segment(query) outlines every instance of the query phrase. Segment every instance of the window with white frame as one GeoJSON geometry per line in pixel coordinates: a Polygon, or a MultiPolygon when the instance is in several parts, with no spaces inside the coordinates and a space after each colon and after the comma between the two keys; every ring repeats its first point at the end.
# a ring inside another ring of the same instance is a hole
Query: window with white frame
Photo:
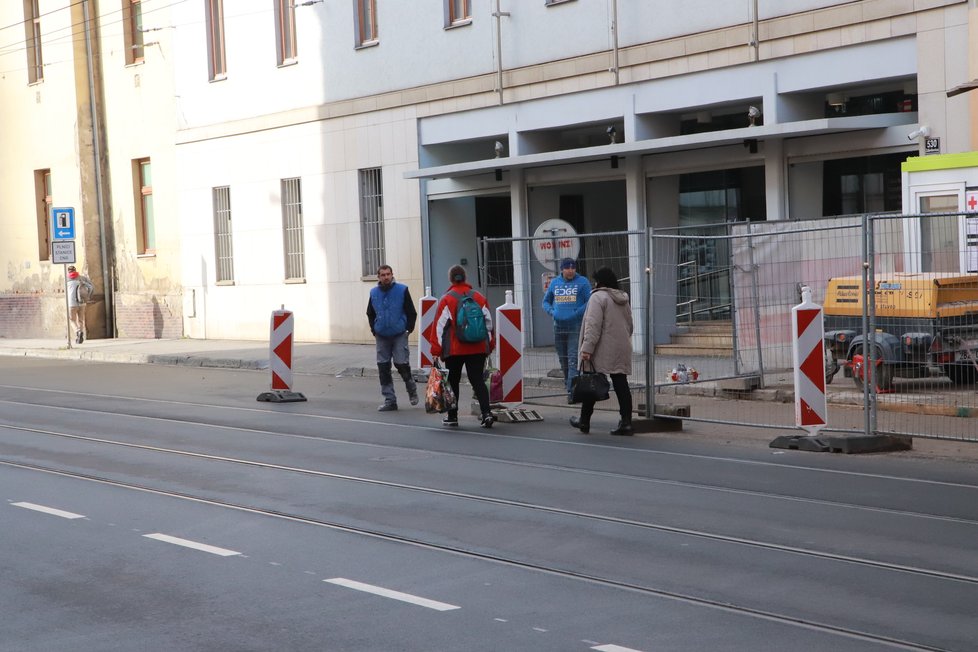
{"type": "Polygon", "coordinates": [[[385,262],[382,179],[381,168],[359,170],[359,188],[362,256],[362,276],[372,276],[376,275],[377,268],[385,262]]]}
{"type": "Polygon", "coordinates": [[[471,0],[445,0],[445,21],[446,27],[471,23],[471,0]]]}
{"type": "Polygon", "coordinates": [[[223,7],[223,0],[206,0],[206,14],[209,79],[213,81],[225,78],[227,73],[225,46],[225,41],[223,7]]]}
{"type": "Polygon", "coordinates": [[[39,0],[23,0],[25,33],[26,37],[26,49],[28,62],[28,77],[29,83],[42,82],[44,77],[40,21],[39,0]]]}
{"type": "Polygon", "coordinates": [[[213,188],[213,209],[215,244],[215,258],[216,280],[217,284],[233,284],[234,280],[231,220],[230,187],[225,186],[213,188]]]}
{"type": "Polygon", "coordinates": [[[304,263],[304,231],[302,209],[301,182],[300,178],[281,179],[281,200],[283,231],[285,274],[286,280],[301,280],[305,278],[304,263]]]}
{"type": "Polygon", "coordinates": [[[130,65],[142,62],[144,58],[144,48],[142,0],[122,0],[125,54],[126,63],[130,65]]]}
{"type": "Polygon", "coordinates": [[[156,249],[155,228],[155,219],[153,201],[152,174],[152,165],[149,158],[133,160],[134,193],[136,198],[136,226],[138,254],[154,254],[156,249]]]}
{"type": "Polygon", "coordinates": [[[356,46],[361,46],[378,41],[376,0],[356,0],[356,46]]]}
{"type": "Polygon", "coordinates": [[[295,7],[294,0],[275,0],[275,22],[276,28],[277,62],[280,66],[295,62],[297,55],[297,48],[295,14],[295,7]]]}

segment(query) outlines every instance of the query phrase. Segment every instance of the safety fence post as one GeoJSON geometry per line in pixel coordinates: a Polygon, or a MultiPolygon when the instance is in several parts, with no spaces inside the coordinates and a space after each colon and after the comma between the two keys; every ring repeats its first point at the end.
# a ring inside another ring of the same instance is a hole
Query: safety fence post
{"type": "Polygon", "coordinates": [[[827,424],[827,408],[825,374],[824,320],[822,307],[812,301],[811,287],[801,286],[802,302],[791,309],[791,316],[795,426],[808,431],[808,436],[780,436],[769,445],[776,448],[786,448],[819,452],[828,452],[831,446],[817,438],[818,434],[827,424]]]}
{"type": "Polygon", "coordinates": [[[419,301],[420,322],[418,344],[418,369],[431,368],[433,365],[433,357],[431,354],[431,343],[425,336],[434,320],[437,301],[435,297],[431,296],[431,287],[426,285],[425,294],[419,301]]]}
{"type": "Polygon", "coordinates": [[[502,383],[502,402],[505,409],[493,411],[500,421],[513,422],[539,421],[543,418],[534,410],[519,409],[517,406],[523,402],[523,349],[524,345],[523,328],[523,315],[521,307],[513,302],[513,290],[505,290],[505,303],[497,308],[495,322],[496,352],[502,383]]]}
{"type": "Polygon", "coordinates": [[[266,402],[298,402],[307,400],[303,394],[292,391],[293,381],[292,372],[294,319],[292,312],[285,309],[283,304],[281,309],[273,311],[271,316],[269,356],[269,363],[271,374],[271,391],[260,393],[256,400],[266,402]]]}

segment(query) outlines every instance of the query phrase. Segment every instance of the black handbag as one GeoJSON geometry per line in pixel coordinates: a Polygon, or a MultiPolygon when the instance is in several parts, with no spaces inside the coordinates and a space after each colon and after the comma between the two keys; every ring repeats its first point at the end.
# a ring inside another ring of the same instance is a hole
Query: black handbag
{"type": "Polygon", "coordinates": [[[580,372],[572,381],[572,403],[604,401],[610,398],[610,383],[608,378],[605,374],[595,371],[593,363],[589,361],[583,361],[580,372]],[[590,370],[585,369],[585,365],[590,366],[590,370]]]}

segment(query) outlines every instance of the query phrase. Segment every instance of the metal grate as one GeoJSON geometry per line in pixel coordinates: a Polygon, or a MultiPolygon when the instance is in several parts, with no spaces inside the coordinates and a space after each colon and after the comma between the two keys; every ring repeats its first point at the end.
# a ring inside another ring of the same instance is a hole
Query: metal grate
{"type": "Polygon", "coordinates": [[[380,168],[359,170],[360,211],[362,254],[362,275],[369,276],[376,274],[377,268],[384,263],[385,253],[383,222],[382,176],[380,168]]]}
{"type": "Polygon", "coordinates": [[[213,195],[215,244],[216,272],[216,279],[217,283],[226,282],[233,282],[234,278],[233,269],[233,255],[231,221],[230,192],[229,186],[213,188],[213,195]]]}
{"type": "Polygon", "coordinates": [[[285,275],[286,279],[304,279],[304,232],[302,212],[301,182],[299,178],[290,178],[281,180],[281,200],[282,208],[285,275]]]}

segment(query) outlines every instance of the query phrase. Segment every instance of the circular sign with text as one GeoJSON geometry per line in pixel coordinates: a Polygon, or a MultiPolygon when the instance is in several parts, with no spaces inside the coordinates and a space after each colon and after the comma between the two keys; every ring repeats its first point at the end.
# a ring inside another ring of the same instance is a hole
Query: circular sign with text
{"type": "Polygon", "coordinates": [[[576,260],[580,252],[580,242],[576,232],[572,225],[561,219],[554,218],[546,220],[535,229],[532,243],[534,255],[539,262],[548,267],[555,267],[557,262],[563,258],[571,258],[576,260]]]}

